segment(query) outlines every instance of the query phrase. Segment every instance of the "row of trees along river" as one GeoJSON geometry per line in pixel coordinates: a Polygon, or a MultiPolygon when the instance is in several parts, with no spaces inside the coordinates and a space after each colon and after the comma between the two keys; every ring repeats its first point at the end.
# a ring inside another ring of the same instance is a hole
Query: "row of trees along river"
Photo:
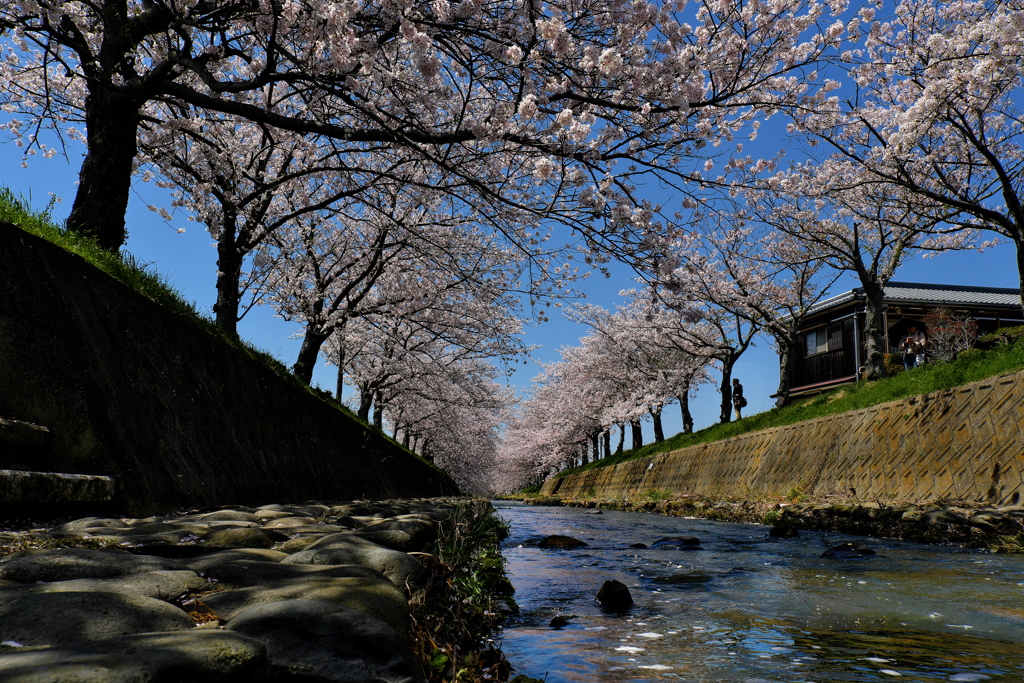
{"type": "Polygon", "coordinates": [[[207,228],[217,249],[215,321],[230,335],[248,309],[261,304],[302,325],[304,339],[293,370],[308,383],[319,353],[338,367],[338,387],[355,386],[358,412],[450,470],[470,489],[507,490],[546,471],[570,450],[615,423],[628,424],[686,398],[714,367],[720,372],[721,420],[729,420],[731,368],[756,335],[766,335],[787,360],[796,349],[795,326],[839,273],[854,273],[867,293],[868,368],[873,377],[883,373],[879,316],[881,291],[902,261],[919,252],[977,248],[996,238],[1013,242],[1024,274],[1020,100],[1024,18],[1014,2],[747,0],[552,0],[319,2],[268,0],[223,4],[196,0],[9,0],[0,7],[0,104],[7,141],[23,148],[26,162],[86,147],[67,227],[116,252],[125,243],[125,214],[133,181],[152,181],[171,192],[170,204],[157,212],[183,211],[207,228]],[[620,377],[598,409],[578,416],[571,392],[546,392],[544,381],[522,408],[500,374],[530,351],[520,336],[524,324],[546,318],[546,303],[573,300],[578,279],[619,261],[633,269],[639,282],[623,310],[576,309],[596,330],[581,347],[618,346],[611,367],[573,357],[544,375],[578,372],[580,392],[595,373],[620,377]],[[567,431],[555,419],[579,422],[567,431]]]}

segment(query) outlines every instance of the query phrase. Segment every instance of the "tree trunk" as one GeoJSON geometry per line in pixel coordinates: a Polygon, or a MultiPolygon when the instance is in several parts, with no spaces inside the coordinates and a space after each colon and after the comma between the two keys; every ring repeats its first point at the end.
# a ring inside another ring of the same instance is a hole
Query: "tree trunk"
{"type": "Polygon", "coordinates": [[[373,421],[373,425],[379,429],[382,429],[384,405],[380,394],[379,392],[374,395],[373,421]]]}
{"type": "Polygon", "coordinates": [[[373,400],[373,391],[365,387],[360,387],[360,401],[357,413],[358,417],[365,422],[369,422],[369,415],[373,400]]]}
{"type": "Polygon", "coordinates": [[[652,417],[654,432],[654,440],[656,444],[665,440],[661,416],[662,414],[663,406],[659,405],[654,407],[649,407],[649,411],[652,417]]]}
{"type": "Polygon", "coordinates": [[[588,445],[585,440],[579,447],[579,457],[580,465],[585,465],[589,463],[588,452],[588,445]]]}
{"type": "Polygon", "coordinates": [[[340,405],[343,401],[344,383],[345,369],[344,371],[345,361],[345,349],[342,341],[339,341],[339,349],[337,361],[337,369],[336,397],[340,405]]]}
{"type": "Polygon", "coordinates": [[[625,438],[626,428],[624,423],[618,423],[619,431],[620,436],[616,451],[616,454],[623,452],[624,448],[624,444],[625,438]]]}
{"type": "Polygon", "coordinates": [[[689,405],[688,387],[685,387],[686,390],[681,393],[677,398],[680,406],[683,429],[683,434],[691,434],[693,430],[693,420],[690,412],[689,405]]]}
{"type": "Polygon", "coordinates": [[[792,385],[792,377],[795,360],[798,349],[798,333],[796,324],[789,324],[785,335],[780,334],[776,335],[779,350],[780,366],[780,376],[776,402],[777,407],[788,405],[790,392],[792,385]]]}
{"type": "Polygon", "coordinates": [[[314,369],[319,356],[319,350],[331,334],[321,332],[308,325],[307,327],[297,359],[293,367],[294,374],[307,385],[311,384],[314,369]]]}
{"type": "Polygon", "coordinates": [[[100,88],[90,83],[90,93],[86,96],[85,109],[88,150],[80,171],[77,193],[67,221],[67,229],[71,232],[94,238],[101,247],[112,252],[118,252],[126,240],[125,215],[128,204],[134,159],[137,153],[137,129],[139,122],[139,102],[134,98],[113,89],[100,88]]]}
{"type": "Polygon", "coordinates": [[[721,394],[720,415],[720,423],[725,424],[731,422],[732,404],[731,377],[731,372],[736,360],[735,354],[730,349],[721,360],[722,364],[722,381],[720,389],[721,394]]]}
{"type": "Polygon", "coordinates": [[[883,301],[884,290],[883,286],[867,286],[862,282],[865,288],[865,363],[867,380],[875,380],[885,377],[886,373],[884,364],[885,344],[885,335],[883,313],[883,301]]]}
{"type": "Polygon", "coordinates": [[[603,435],[604,446],[603,457],[607,457],[611,455],[611,429],[610,427],[604,430],[603,435]]]}
{"type": "Polygon", "coordinates": [[[244,255],[240,251],[237,236],[237,215],[233,208],[225,208],[223,219],[223,229],[217,241],[218,267],[216,286],[217,298],[213,308],[215,315],[216,324],[220,327],[232,338],[238,339],[237,325],[239,318],[239,304],[241,296],[239,290],[244,255]]]}
{"type": "Polygon", "coordinates": [[[1018,224],[1016,233],[1013,239],[1016,250],[1016,260],[1018,271],[1019,286],[1022,314],[1024,314],[1024,227],[1018,224]]]}
{"type": "Polygon", "coordinates": [[[594,430],[591,435],[591,444],[592,458],[595,462],[600,459],[600,430],[594,430]]]}
{"type": "Polygon", "coordinates": [[[640,420],[632,420],[630,424],[632,432],[632,449],[637,449],[643,447],[642,430],[640,420]]]}

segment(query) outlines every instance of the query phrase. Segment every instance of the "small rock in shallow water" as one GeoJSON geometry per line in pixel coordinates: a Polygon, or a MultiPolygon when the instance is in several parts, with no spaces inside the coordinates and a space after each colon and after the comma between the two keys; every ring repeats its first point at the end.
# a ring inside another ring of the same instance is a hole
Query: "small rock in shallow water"
{"type": "Polygon", "coordinates": [[[796,538],[800,536],[798,529],[790,524],[775,524],[769,531],[769,536],[775,538],[796,538]]]}
{"type": "Polygon", "coordinates": [[[616,611],[624,611],[628,609],[634,604],[630,593],[628,587],[624,584],[616,580],[607,580],[602,585],[597,595],[597,599],[605,608],[616,611]]]}
{"type": "Polygon", "coordinates": [[[689,572],[683,572],[655,578],[655,582],[676,585],[697,584],[706,583],[714,580],[714,575],[699,571],[691,571],[689,572]]]}
{"type": "Polygon", "coordinates": [[[659,549],[670,548],[691,550],[696,549],[700,549],[700,540],[695,537],[689,536],[674,536],[658,539],[650,547],[659,549]]]}
{"type": "Polygon", "coordinates": [[[863,544],[850,542],[835,546],[825,551],[821,556],[823,558],[837,558],[841,559],[848,558],[854,558],[875,555],[875,551],[869,547],[863,544]]]}
{"type": "Polygon", "coordinates": [[[556,616],[550,621],[549,626],[553,628],[560,628],[565,626],[569,624],[572,617],[568,617],[560,615],[556,616]]]}
{"type": "Polygon", "coordinates": [[[629,548],[641,549],[645,549],[649,547],[644,543],[638,542],[636,543],[630,544],[629,548]]]}

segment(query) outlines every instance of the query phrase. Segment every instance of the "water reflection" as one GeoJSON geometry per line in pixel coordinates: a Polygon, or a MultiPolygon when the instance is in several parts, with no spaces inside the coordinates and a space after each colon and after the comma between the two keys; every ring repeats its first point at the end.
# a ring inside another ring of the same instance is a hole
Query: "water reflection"
{"type": "Polygon", "coordinates": [[[518,671],[554,683],[573,681],[894,681],[1024,681],[1024,557],[996,556],[956,549],[882,540],[866,541],[878,554],[863,559],[821,559],[825,549],[855,537],[804,532],[799,539],[769,540],[763,527],[613,512],[597,515],[579,509],[526,507],[498,503],[499,511],[513,526],[504,551],[522,614],[507,625],[502,647],[518,671]],[[600,585],[611,578],[627,584],[637,605],[622,616],[603,611],[594,598],[600,585]],[[629,547],[675,534],[699,537],[701,549],[629,547]],[[572,536],[589,544],[573,550],[540,550],[535,543],[551,533],[572,536]],[[554,629],[548,624],[559,616],[567,625],[554,629]]]}

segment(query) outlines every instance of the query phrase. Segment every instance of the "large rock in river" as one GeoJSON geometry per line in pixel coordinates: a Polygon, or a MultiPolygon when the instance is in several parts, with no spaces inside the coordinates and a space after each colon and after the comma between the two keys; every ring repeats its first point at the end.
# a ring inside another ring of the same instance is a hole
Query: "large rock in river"
{"type": "Polygon", "coordinates": [[[602,584],[597,596],[598,601],[607,609],[615,611],[624,611],[629,609],[634,604],[628,587],[624,584],[616,580],[607,580],[602,584]]]}
{"type": "Polygon", "coordinates": [[[581,547],[589,545],[585,542],[565,535],[550,535],[541,540],[538,544],[538,548],[551,549],[561,549],[581,547]]]}

